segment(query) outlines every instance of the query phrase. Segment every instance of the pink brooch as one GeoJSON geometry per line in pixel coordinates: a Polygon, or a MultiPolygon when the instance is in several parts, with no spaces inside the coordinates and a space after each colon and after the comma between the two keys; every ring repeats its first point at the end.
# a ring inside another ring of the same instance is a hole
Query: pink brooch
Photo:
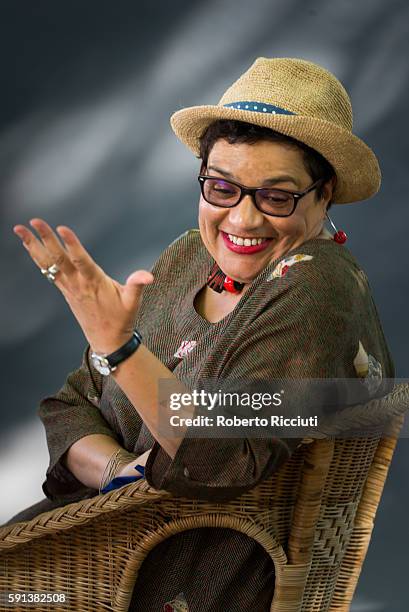
{"type": "Polygon", "coordinates": [[[183,358],[187,356],[195,347],[197,343],[196,341],[192,340],[184,340],[181,344],[180,346],[175,353],[174,356],[178,358],[183,358]]]}

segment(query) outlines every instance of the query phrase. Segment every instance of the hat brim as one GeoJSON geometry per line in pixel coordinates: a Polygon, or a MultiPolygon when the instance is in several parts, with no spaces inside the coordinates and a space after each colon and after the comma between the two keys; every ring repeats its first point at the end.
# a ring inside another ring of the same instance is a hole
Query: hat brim
{"type": "Polygon", "coordinates": [[[184,108],[174,113],[170,120],[172,128],[178,138],[199,158],[200,153],[199,146],[199,139],[209,125],[219,119],[243,121],[273,129],[285,135],[293,137],[319,152],[326,159],[332,164],[337,176],[337,183],[332,200],[336,204],[350,203],[367,199],[378,192],[381,181],[381,173],[377,159],[372,150],[357,136],[331,122],[312,117],[296,115],[269,114],[214,105],[203,105],[184,108]]]}

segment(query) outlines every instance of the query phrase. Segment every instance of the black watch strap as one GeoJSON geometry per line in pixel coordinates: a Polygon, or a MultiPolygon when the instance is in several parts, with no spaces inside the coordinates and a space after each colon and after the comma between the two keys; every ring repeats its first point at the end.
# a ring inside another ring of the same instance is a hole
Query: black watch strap
{"type": "Polygon", "coordinates": [[[127,358],[135,352],[142,342],[142,338],[140,333],[135,329],[130,339],[123,345],[117,350],[110,354],[106,356],[106,358],[110,366],[112,367],[116,366],[127,358]]]}

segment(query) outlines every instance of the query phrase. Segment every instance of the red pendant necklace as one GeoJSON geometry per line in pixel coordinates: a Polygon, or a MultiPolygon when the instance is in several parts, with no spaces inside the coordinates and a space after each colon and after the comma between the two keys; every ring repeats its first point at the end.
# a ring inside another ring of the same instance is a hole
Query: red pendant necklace
{"type": "Polygon", "coordinates": [[[207,285],[216,292],[220,293],[224,290],[228,291],[228,292],[237,294],[241,292],[245,284],[234,280],[230,277],[224,274],[224,273],[220,268],[216,262],[213,266],[207,279],[207,285]]]}

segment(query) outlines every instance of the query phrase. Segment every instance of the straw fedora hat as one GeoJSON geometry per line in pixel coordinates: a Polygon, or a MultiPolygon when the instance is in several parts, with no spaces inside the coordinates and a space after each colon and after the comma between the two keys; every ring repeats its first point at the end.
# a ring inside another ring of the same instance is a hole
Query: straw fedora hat
{"type": "Polygon", "coordinates": [[[352,133],[352,109],[350,99],[345,89],[332,73],[317,64],[298,58],[260,58],[256,59],[249,69],[230,86],[216,105],[203,105],[184,108],[174,113],[169,121],[177,137],[199,158],[199,138],[212,122],[221,119],[242,121],[270,128],[299,140],[319,152],[332,164],[337,176],[337,183],[332,202],[339,204],[364,200],[374,195],[380,187],[381,173],[376,156],[364,142],[352,133]]]}

